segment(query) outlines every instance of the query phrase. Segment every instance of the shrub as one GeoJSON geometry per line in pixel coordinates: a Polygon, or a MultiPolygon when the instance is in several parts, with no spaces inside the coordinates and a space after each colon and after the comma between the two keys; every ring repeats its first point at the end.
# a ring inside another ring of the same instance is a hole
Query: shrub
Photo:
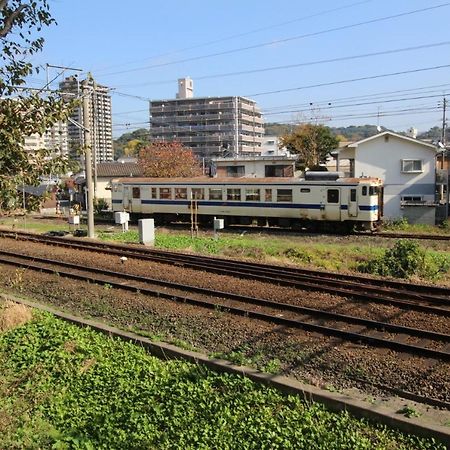
{"type": "Polygon", "coordinates": [[[429,254],[415,242],[410,240],[400,240],[395,243],[394,247],[386,251],[380,257],[362,263],[358,266],[358,270],[362,272],[400,278],[409,278],[415,275],[423,278],[432,279],[436,278],[442,273],[447,272],[450,266],[450,261],[447,257],[440,255],[429,254]]]}

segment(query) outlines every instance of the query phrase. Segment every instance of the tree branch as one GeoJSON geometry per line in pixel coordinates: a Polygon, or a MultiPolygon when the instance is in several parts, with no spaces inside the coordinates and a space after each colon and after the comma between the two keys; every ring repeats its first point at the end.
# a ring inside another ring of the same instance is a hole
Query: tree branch
{"type": "MultiPolygon", "coordinates": [[[[5,19],[3,28],[0,28],[0,38],[4,38],[11,30],[14,25],[14,23],[17,18],[25,8],[27,8],[30,6],[27,4],[21,4],[18,8],[10,13],[5,19]]],[[[0,10],[3,10],[7,3],[7,0],[0,0],[0,10]]]]}

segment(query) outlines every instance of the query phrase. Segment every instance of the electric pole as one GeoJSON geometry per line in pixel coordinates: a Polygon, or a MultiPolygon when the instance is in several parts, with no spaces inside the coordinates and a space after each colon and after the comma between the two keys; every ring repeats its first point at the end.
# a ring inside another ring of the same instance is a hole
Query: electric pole
{"type": "MultiPolygon", "coordinates": [[[[91,137],[91,130],[87,127],[83,127],[84,137],[85,163],[86,186],[87,192],[87,204],[86,206],[88,218],[88,238],[95,238],[94,227],[94,191],[92,179],[92,160],[91,137]]],[[[82,89],[83,104],[82,102],[83,112],[83,124],[89,124],[89,101],[91,94],[90,88],[87,86],[83,86],[82,89]]]]}
{"type": "Polygon", "coordinates": [[[441,142],[444,147],[446,144],[446,108],[447,104],[446,97],[444,97],[443,100],[443,110],[442,127],[441,142]]]}

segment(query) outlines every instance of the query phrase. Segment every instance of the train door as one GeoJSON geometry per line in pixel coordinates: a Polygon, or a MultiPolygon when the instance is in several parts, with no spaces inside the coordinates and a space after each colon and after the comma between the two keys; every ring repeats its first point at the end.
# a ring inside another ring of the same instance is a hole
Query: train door
{"type": "Polygon", "coordinates": [[[358,213],[357,191],[357,189],[355,188],[350,188],[349,192],[348,213],[349,217],[357,217],[358,213]]]}
{"type": "Polygon", "coordinates": [[[123,189],[123,209],[125,210],[129,209],[130,205],[130,199],[131,195],[130,194],[130,189],[132,189],[128,186],[124,186],[123,189]]]}
{"type": "Polygon", "coordinates": [[[333,220],[340,221],[341,219],[340,201],[341,193],[339,188],[327,188],[325,195],[326,195],[325,202],[325,220],[333,220]]]}
{"type": "Polygon", "coordinates": [[[132,206],[131,210],[134,212],[141,212],[142,208],[141,207],[141,188],[139,187],[132,187],[132,206]]]}

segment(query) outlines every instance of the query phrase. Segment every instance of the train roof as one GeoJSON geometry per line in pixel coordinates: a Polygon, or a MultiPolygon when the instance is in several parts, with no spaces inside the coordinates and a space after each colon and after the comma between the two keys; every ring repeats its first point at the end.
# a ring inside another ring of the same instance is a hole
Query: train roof
{"type": "Polygon", "coordinates": [[[201,177],[189,178],[161,178],[130,177],[126,178],[117,178],[110,181],[114,183],[137,184],[180,184],[184,185],[189,184],[207,185],[238,184],[253,184],[257,185],[266,184],[290,184],[294,185],[299,184],[337,184],[335,183],[349,184],[372,183],[381,184],[381,180],[377,178],[340,178],[335,181],[313,180],[307,180],[299,178],[287,177],[253,178],[238,178],[234,177],[226,178],[201,177]]]}

